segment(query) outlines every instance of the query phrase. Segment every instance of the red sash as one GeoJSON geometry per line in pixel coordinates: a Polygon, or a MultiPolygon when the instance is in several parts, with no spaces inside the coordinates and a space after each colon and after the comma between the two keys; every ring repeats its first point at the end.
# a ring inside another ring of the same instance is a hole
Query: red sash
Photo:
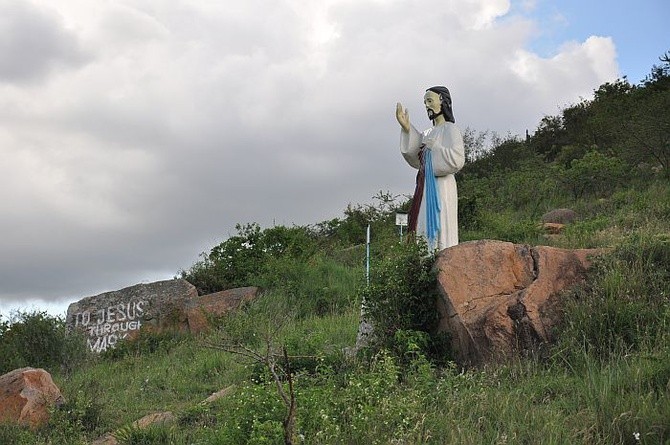
{"type": "Polygon", "coordinates": [[[417,232],[416,231],[423,193],[425,181],[425,170],[423,146],[420,148],[418,156],[420,161],[420,166],[416,178],[416,184],[408,219],[408,231],[411,232],[417,232]]]}

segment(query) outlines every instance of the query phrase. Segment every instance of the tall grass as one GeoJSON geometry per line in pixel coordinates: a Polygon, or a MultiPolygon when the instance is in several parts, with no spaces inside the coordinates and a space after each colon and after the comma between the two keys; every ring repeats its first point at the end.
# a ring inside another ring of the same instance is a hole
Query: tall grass
{"type": "Polygon", "coordinates": [[[574,290],[568,299],[565,309],[564,322],[558,329],[559,345],[564,354],[570,355],[572,351],[577,351],[577,356],[570,356],[569,360],[579,359],[581,350],[600,358],[607,359],[612,355],[624,354],[646,350],[653,351],[657,345],[663,346],[667,336],[670,317],[670,241],[664,237],[643,235],[632,237],[610,254],[602,256],[595,262],[588,281],[582,286],[574,290]]]}
{"type": "MultiPolygon", "coordinates": [[[[260,298],[239,311],[219,319],[216,329],[203,336],[150,334],[99,357],[84,357],[75,368],[61,367],[61,353],[47,366],[69,403],[54,413],[48,426],[36,431],[0,424],[0,443],[12,445],[85,444],[108,432],[117,432],[122,443],[219,444],[283,444],[282,422],[285,409],[266,368],[243,357],[210,346],[232,341],[261,352],[265,333],[272,332],[272,341],[285,347],[292,358],[297,405],[298,443],[309,444],[665,444],[670,443],[670,203],[668,181],[617,191],[602,200],[583,198],[573,203],[581,219],[557,239],[544,239],[536,224],[536,216],[550,206],[567,204],[554,192],[538,198],[527,190],[517,198],[518,210],[481,207],[469,217],[478,224],[463,229],[464,239],[492,238],[565,247],[608,247],[610,252],[597,259],[584,285],[565,295],[564,321],[555,332],[556,341],[546,359],[528,358],[466,370],[448,361],[431,361],[416,350],[404,355],[387,346],[368,359],[347,357],[342,351],[355,343],[363,285],[362,250],[359,245],[297,258],[269,259],[254,279],[265,288],[260,298]],[[141,417],[156,411],[174,411],[177,423],[142,430],[128,426],[141,417]],[[229,395],[212,404],[201,404],[206,397],[223,388],[233,388],[229,395]]],[[[14,337],[6,336],[8,325],[1,325],[7,360],[19,357],[21,341],[32,339],[31,329],[14,329],[14,337]]],[[[387,243],[373,251],[373,268],[394,263],[382,261],[387,243]]],[[[403,301],[394,301],[395,315],[403,315],[403,301]]],[[[37,317],[36,327],[52,324],[37,317]]],[[[381,275],[388,286],[391,275],[381,275]]],[[[513,193],[512,186],[498,193],[513,193]]]]}

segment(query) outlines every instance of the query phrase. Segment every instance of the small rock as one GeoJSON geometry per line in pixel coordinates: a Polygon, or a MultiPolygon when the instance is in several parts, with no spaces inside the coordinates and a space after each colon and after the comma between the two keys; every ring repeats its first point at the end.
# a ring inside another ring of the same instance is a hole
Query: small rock
{"type": "Polygon", "coordinates": [[[544,214],[540,220],[544,223],[551,223],[568,224],[573,222],[577,219],[577,214],[573,210],[565,208],[561,208],[552,210],[544,214]]]}
{"type": "Polygon", "coordinates": [[[168,424],[173,423],[176,419],[173,413],[168,411],[169,412],[159,412],[150,414],[145,416],[134,422],[133,421],[133,426],[141,429],[145,429],[151,425],[162,424],[168,424]]]}
{"type": "MultiPolygon", "coordinates": [[[[158,412],[147,415],[132,423],[132,428],[145,429],[152,425],[161,424],[170,424],[175,422],[176,418],[174,414],[168,411],[169,412],[158,412]]],[[[108,433],[92,442],[91,445],[118,445],[119,442],[114,433],[108,433]]]]}
{"type": "Polygon", "coordinates": [[[66,402],[59,389],[54,383],[50,374],[46,370],[27,367],[14,370],[0,376],[0,422],[7,422],[25,425],[35,428],[42,426],[48,422],[51,409],[55,406],[60,406],[66,402]]]}
{"type": "Polygon", "coordinates": [[[212,394],[200,403],[203,404],[207,404],[215,402],[215,401],[220,399],[226,397],[232,393],[235,387],[234,384],[212,394]]]}
{"type": "Polygon", "coordinates": [[[565,224],[557,223],[543,223],[542,226],[545,232],[546,233],[550,235],[557,235],[561,234],[565,226],[565,224]]]}

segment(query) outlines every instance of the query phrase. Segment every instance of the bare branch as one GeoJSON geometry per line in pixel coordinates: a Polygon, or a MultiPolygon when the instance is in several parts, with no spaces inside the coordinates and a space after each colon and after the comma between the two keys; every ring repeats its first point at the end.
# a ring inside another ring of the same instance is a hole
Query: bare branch
{"type": "Polygon", "coordinates": [[[284,434],[285,444],[292,445],[295,428],[295,422],[297,410],[297,406],[293,384],[292,371],[291,371],[289,358],[285,347],[282,348],[285,364],[285,374],[286,372],[289,387],[290,401],[286,418],[284,422],[284,434]]]}

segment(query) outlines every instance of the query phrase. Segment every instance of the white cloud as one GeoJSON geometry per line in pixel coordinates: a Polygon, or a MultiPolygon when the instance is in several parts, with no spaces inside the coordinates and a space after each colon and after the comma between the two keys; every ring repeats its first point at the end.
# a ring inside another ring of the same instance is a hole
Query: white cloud
{"type": "Polygon", "coordinates": [[[20,31],[28,16],[40,24],[29,29],[52,42],[46,57],[31,60],[10,51],[0,66],[23,63],[0,88],[0,144],[4,161],[0,166],[0,199],[6,206],[0,226],[8,235],[0,239],[0,251],[12,253],[0,261],[0,301],[26,296],[73,299],[114,286],[136,284],[128,280],[189,266],[199,251],[228,236],[237,222],[307,224],[338,216],[347,203],[365,201],[379,189],[410,194],[414,175],[397,153],[398,128],[393,112],[398,99],[410,108],[411,118],[420,128],[428,124],[421,103],[424,88],[443,83],[451,89],[459,125],[519,133],[536,125],[544,114],[554,114],[561,105],[577,100],[617,74],[613,41],[600,37],[564,45],[553,58],[543,58],[527,50],[534,26],[531,20],[510,16],[509,0],[426,1],[419,7],[407,0],[369,0],[209,2],[140,0],[131,2],[65,1],[31,3],[20,16],[1,16],[6,30],[20,31]]]}

